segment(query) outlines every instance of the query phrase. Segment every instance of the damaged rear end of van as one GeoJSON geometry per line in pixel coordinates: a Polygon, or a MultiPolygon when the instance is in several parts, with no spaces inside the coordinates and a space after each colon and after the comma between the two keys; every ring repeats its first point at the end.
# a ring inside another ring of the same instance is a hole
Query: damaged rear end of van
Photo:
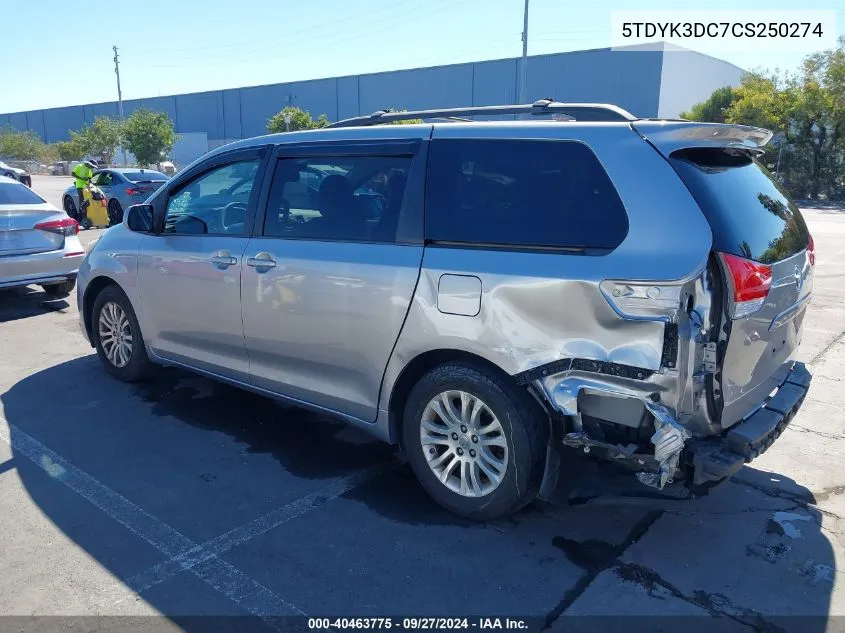
{"type": "MultiPolygon", "coordinates": [[[[745,126],[640,120],[632,123],[633,130],[671,166],[671,170],[687,189],[712,232],[712,246],[702,269],[689,278],[665,281],[605,278],[599,290],[618,318],[609,326],[619,338],[630,332],[633,347],[645,324],[661,325],[662,339],[658,369],[613,362],[571,359],[536,367],[517,376],[562,420],[562,444],[628,467],[642,484],[662,490],[671,484],[681,484],[698,494],[723,481],[772,445],[802,405],[812,379],[804,364],[796,360],[805,313],[813,289],[814,243],[798,208],[757,158],[772,135],[766,130],[745,126]]],[[[657,345],[657,337],[639,342],[644,347],[657,345]]]]}

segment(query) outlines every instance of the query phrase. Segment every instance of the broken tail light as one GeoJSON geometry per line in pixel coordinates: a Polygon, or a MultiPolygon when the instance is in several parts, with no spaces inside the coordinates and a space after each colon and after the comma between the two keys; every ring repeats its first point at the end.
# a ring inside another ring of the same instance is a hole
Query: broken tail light
{"type": "Polygon", "coordinates": [[[733,300],[731,312],[731,318],[738,319],[751,315],[762,307],[769,292],[772,280],[772,266],[727,253],[718,253],[728,274],[728,278],[733,300]]]}
{"type": "Polygon", "coordinates": [[[79,225],[75,219],[67,217],[59,220],[47,221],[38,223],[33,227],[36,229],[58,234],[65,236],[77,235],[79,231],[79,225]]]}

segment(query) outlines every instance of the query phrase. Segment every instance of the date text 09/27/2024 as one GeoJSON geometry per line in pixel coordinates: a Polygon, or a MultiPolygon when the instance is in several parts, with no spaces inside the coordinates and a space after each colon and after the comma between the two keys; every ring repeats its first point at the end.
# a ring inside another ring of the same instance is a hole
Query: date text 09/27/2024
{"type": "Polygon", "coordinates": [[[361,629],[389,630],[393,629],[410,631],[425,630],[431,631],[452,630],[523,630],[529,628],[525,619],[515,618],[485,617],[471,618],[421,617],[404,617],[400,618],[380,617],[353,617],[351,618],[308,618],[308,630],[342,630],[361,629]]]}

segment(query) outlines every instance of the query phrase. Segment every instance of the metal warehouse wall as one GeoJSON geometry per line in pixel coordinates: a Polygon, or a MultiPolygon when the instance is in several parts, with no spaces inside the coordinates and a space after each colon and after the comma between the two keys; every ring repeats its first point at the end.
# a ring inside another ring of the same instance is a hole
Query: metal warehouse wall
{"type": "MultiPolygon", "coordinates": [[[[314,116],[325,113],[332,121],[391,107],[411,109],[468,105],[506,104],[515,102],[519,59],[509,59],[213,91],[209,92],[124,101],[124,111],[127,116],[140,107],[164,111],[172,118],[179,133],[205,133],[210,149],[232,140],[265,134],[267,119],[289,103],[307,110],[314,116]]],[[[652,117],[664,114],[667,106],[685,108],[693,103],[686,93],[667,95],[662,88],[664,54],[662,50],[642,51],[601,49],[529,57],[527,91],[529,101],[545,97],[566,101],[611,102],[640,116],[652,117]]],[[[67,140],[69,130],[78,129],[99,115],[117,116],[117,103],[111,102],[0,115],[0,126],[34,130],[47,142],[67,140]]],[[[673,49],[673,68],[681,68],[687,55],[695,56],[696,76],[703,72],[717,82],[737,83],[726,62],[688,51],[673,49]]],[[[677,82],[678,72],[668,73],[677,82]]]]}

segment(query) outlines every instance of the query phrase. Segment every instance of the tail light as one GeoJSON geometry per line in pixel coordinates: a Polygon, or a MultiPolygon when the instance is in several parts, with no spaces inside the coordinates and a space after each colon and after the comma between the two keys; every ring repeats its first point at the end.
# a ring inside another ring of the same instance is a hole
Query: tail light
{"type": "Polygon", "coordinates": [[[34,226],[35,229],[41,230],[66,236],[77,235],[79,231],[79,225],[77,221],[70,217],[57,220],[47,221],[39,223],[34,226]]]}
{"type": "Polygon", "coordinates": [[[809,262],[811,266],[814,266],[816,261],[816,256],[815,251],[814,240],[812,236],[810,236],[808,245],[807,250],[809,262]]]}
{"type": "Polygon", "coordinates": [[[142,191],[140,189],[132,187],[129,187],[125,189],[126,194],[130,196],[142,195],[142,191]]]}
{"type": "Polygon", "coordinates": [[[729,285],[732,293],[733,303],[730,311],[732,319],[738,319],[751,315],[762,307],[769,292],[772,280],[772,266],[730,254],[724,253],[718,253],[729,275],[729,285]]]}

